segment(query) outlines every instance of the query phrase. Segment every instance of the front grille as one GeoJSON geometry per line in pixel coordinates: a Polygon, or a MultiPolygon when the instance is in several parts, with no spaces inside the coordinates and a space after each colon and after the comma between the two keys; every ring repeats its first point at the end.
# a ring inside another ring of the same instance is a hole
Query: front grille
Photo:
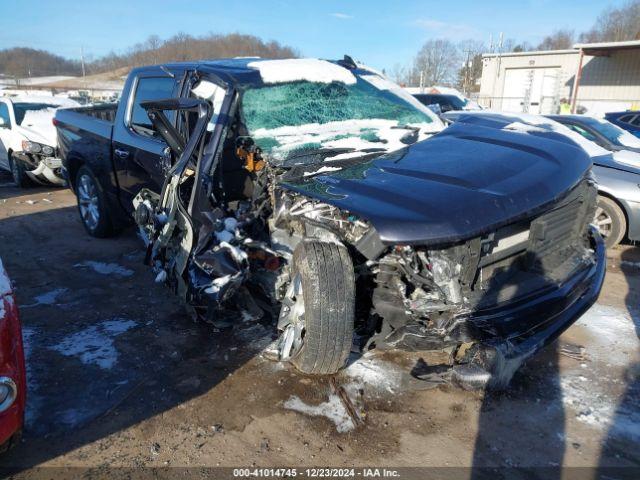
{"type": "Polygon", "coordinates": [[[528,251],[534,267],[549,272],[573,253],[577,253],[583,249],[586,244],[585,233],[594,213],[596,189],[585,181],[578,186],[562,201],[555,208],[531,221],[528,251]]]}

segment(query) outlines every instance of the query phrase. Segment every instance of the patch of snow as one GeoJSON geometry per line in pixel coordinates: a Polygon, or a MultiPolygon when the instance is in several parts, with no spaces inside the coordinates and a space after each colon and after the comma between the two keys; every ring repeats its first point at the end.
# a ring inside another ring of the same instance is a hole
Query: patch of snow
{"type": "Polygon", "coordinates": [[[111,369],[117,362],[118,356],[118,352],[114,344],[114,338],[136,326],[136,322],[127,319],[115,318],[115,319],[99,323],[101,324],[91,326],[68,336],[62,342],[48,348],[65,356],[78,357],[83,364],[90,365],[96,365],[103,369],[111,369]]]}
{"type": "Polygon", "coordinates": [[[34,303],[26,305],[21,306],[21,308],[26,308],[33,307],[41,305],[52,305],[56,304],[58,297],[69,290],[66,288],[58,288],[39,295],[34,298],[34,303]]]}
{"type": "Polygon", "coordinates": [[[578,421],[614,436],[620,436],[636,441],[640,440],[640,396],[633,390],[638,388],[637,383],[630,382],[625,388],[629,389],[622,398],[618,396],[616,385],[619,381],[614,377],[609,376],[608,372],[612,372],[612,365],[633,367],[638,357],[640,343],[633,320],[627,311],[610,306],[596,304],[580,318],[576,325],[585,328],[591,338],[588,345],[587,353],[591,360],[587,371],[584,364],[563,371],[560,378],[564,406],[573,413],[578,421]]]}
{"type": "Polygon", "coordinates": [[[475,112],[464,112],[465,115],[472,115],[491,119],[492,118],[505,121],[511,121],[502,129],[514,131],[525,134],[532,133],[539,133],[549,131],[559,133],[569,138],[584,150],[589,156],[593,157],[605,155],[609,155],[610,152],[584,137],[578,133],[559,123],[540,115],[536,115],[523,113],[516,113],[484,110],[475,112]]]}
{"type": "Polygon", "coordinates": [[[610,306],[596,304],[587,311],[575,324],[586,328],[593,340],[593,344],[591,348],[596,350],[599,358],[605,359],[609,363],[626,366],[632,359],[631,354],[638,351],[640,344],[633,321],[628,311],[610,306]]]}
{"type": "Polygon", "coordinates": [[[340,82],[346,84],[356,84],[356,77],[347,69],[339,65],[324,60],[314,59],[284,59],[282,60],[261,60],[247,63],[248,67],[258,70],[264,83],[269,84],[273,84],[300,81],[304,81],[324,83],[340,82]]]}
{"type": "Polygon", "coordinates": [[[93,261],[86,261],[79,263],[75,264],[74,267],[80,268],[85,267],[90,268],[97,273],[104,275],[113,275],[125,277],[129,277],[133,275],[134,271],[126,268],[120,265],[113,263],[108,263],[93,261]]]}
{"type": "Polygon", "coordinates": [[[304,176],[318,175],[317,174],[328,172],[338,171],[342,169],[341,167],[324,166],[312,172],[306,172],[305,171],[304,176]]]}
{"type": "Polygon", "coordinates": [[[14,103],[28,103],[47,104],[52,105],[63,108],[77,107],[81,105],[77,102],[67,97],[59,96],[30,95],[29,95],[20,95],[9,98],[14,103]]]}
{"type": "MultiPolygon", "coordinates": [[[[284,159],[290,151],[303,147],[307,144],[319,143],[324,148],[351,148],[355,150],[372,149],[378,149],[385,152],[389,152],[401,149],[408,146],[400,141],[406,134],[411,134],[410,130],[402,128],[393,128],[398,126],[398,120],[371,119],[326,122],[322,124],[318,123],[306,124],[298,126],[285,126],[272,129],[263,128],[255,130],[252,134],[253,138],[275,138],[279,145],[271,150],[271,155],[277,159],[284,159]],[[364,139],[360,136],[373,130],[379,141],[372,141],[364,139]],[[346,138],[333,139],[344,136],[346,138]]],[[[438,128],[432,124],[424,123],[410,126],[420,128],[417,141],[423,140],[429,137],[432,129],[438,128]]],[[[326,161],[342,159],[355,154],[349,153],[326,157],[326,161]]],[[[353,152],[358,156],[362,153],[353,152]]]]}
{"type": "Polygon", "coordinates": [[[401,385],[403,372],[394,364],[372,357],[362,356],[351,363],[343,370],[343,374],[363,384],[380,391],[385,391],[389,393],[395,393],[401,385]]]}
{"type": "Polygon", "coordinates": [[[324,416],[334,423],[338,432],[343,433],[347,432],[355,428],[354,422],[349,415],[345,407],[339,397],[335,394],[331,394],[328,400],[318,405],[309,405],[296,396],[291,396],[284,404],[284,408],[312,416],[324,416]]]}

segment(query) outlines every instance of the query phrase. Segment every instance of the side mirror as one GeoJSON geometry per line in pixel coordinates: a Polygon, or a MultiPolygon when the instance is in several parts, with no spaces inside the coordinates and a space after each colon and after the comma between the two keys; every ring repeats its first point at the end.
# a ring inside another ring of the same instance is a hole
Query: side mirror
{"type": "Polygon", "coordinates": [[[2,117],[0,117],[0,128],[9,128],[10,126],[6,119],[2,117]]]}
{"type": "Polygon", "coordinates": [[[441,105],[441,110],[443,113],[454,110],[453,109],[453,107],[451,105],[443,104],[445,105],[441,105]]]}

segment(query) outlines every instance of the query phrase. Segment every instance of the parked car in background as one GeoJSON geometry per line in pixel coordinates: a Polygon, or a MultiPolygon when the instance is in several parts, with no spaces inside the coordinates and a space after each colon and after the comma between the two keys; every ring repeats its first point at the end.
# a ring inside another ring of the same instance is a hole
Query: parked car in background
{"type": "Polygon", "coordinates": [[[17,306],[10,281],[0,259],[0,451],[3,451],[15,444],[20,435],[24,420],[26,397],[26,374],[21,329],[17,306]]]}
{"type": "Polygon", "coordinates": [[[444,113],[450,111],[474,110],[477,108],[470,104],[470,101],[455,95],[448,94],[418,93],[413,95],[416,99],[436,113],[444,113]]]}
{"type": "Polygon", "coordinates": [[[332,374],[345,365],[356,332],[360,351],[376,348],[452,351],[454,379],[467,387],[505,386],[522,361],[559,336],[593,304],[601,288],[605,269],[604,244],[591,222],[597,203],[589,155],[566,137],[546,139],[460,124],[444,128],[439,119],[405,90],[348,57],[338,61],[235,59],[145,67],[132,70],[123,90],[122,103],[106,111],[94,108],[62,109],[56,115],[62,158],[78,199],[81,219],[90,235],[105,236],[133,217],[147,246],[147,263],[154,268],[156,279],[175,290],[195,316],[211,322],[236,322],[254,301],[255,316],[271,316],[281,334],[268,352],[308,374],[332,374]]]}
{"type": "MultiPolygon", "coordinates": [[[[571,122],[571,117],[579,117],[581,126],[591,122],[590,117],[574,116],[570,115],[545,117],[532,115],[482,111],[473,113],[455,112],[445,115],[445,119],[451,122],[462,121],[492,126],[503,129],[516,129],[526,133],[536,134],[538,130],[545,130],[562,134],[571,138],[583,148],[591,157],[594,165],[593,169],[598,185],[598,203],[593,222],[598,228],[605,241],[607,248],[615,246],[626,237],[633,241],[640,241],[640,153],[628,150],[618,150],[616,145],[611,146],[615,151],[611,151],[599,145],[610,145],[611,141],[603,137],[598,144],[590,139],[595,135],[583,128],[572,128],[564,122],[571,122]]],[[[613,129],[619,130],[613,124],[603,130],[609,132],[613,129]]],[[[592,119],[597,126],[607,121],[592,119]]],[[[625,136],[625,142],[633,144],[632,140],[625,136]]],[[[573,125],[578,125],[574,120],[573,125]]]]}
{"type": "Polygon", "coordinates": [[[640,111],[625,111],[623,112],[615,112],[605,113],[605,119],[621,128],[630,132],[637,137],[640,137],[640,111]]]}
{"type": "Polygon", "coordinates": [[[617,151],[627,150],[635,152],[640,152],[640,138],[637,137],[606,120],[584,115],[547,115],[547,117],[566,126],[591,141],[596,143],[607,150],[612,152],[617,151]]]}
{"type": "Polygon", "coordinates": [[[66,98],[54,97],[22,96],[24,97],[0,97],[0,168],[10,171],[16,184],[20,187],[26,187],[32,182],[44,184],[64,185],[64,179],[61,173],[61,161],[57,155],[57,144],[56,131],[52,121],[56,110],[61,107],[73,107],[79,105],[74,101],[66,98]]]}

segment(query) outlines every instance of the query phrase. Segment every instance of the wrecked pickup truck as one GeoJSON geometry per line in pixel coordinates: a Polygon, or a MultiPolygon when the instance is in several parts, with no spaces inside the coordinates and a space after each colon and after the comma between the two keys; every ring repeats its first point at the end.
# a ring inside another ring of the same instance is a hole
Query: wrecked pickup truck
{"type": "Polygon", "coordinates": [[[76,193],[83,225],[90,234],[104,237],[133,218],[147,246],[146,260],[156,271],[156,279],[174,289],[194,315],[220,326],[262,315],[271,315],[281,333],[268,352],[308,374],[332,374],[344,366],[351,349],[404,349],[448,352],[453,379],[464,386],[504,386],[522,361],[561,334],[596,300],[605,271],[604,243],[592,225],[596,193],[589,156],[571,140],[455,124],[445,129],[431,112],[383,76],[347,57],[339,61],[237,59],[163,65],[134,69],[127,80],[120,106],[60,111],[56,117],[64,165],[76,193]]]}

